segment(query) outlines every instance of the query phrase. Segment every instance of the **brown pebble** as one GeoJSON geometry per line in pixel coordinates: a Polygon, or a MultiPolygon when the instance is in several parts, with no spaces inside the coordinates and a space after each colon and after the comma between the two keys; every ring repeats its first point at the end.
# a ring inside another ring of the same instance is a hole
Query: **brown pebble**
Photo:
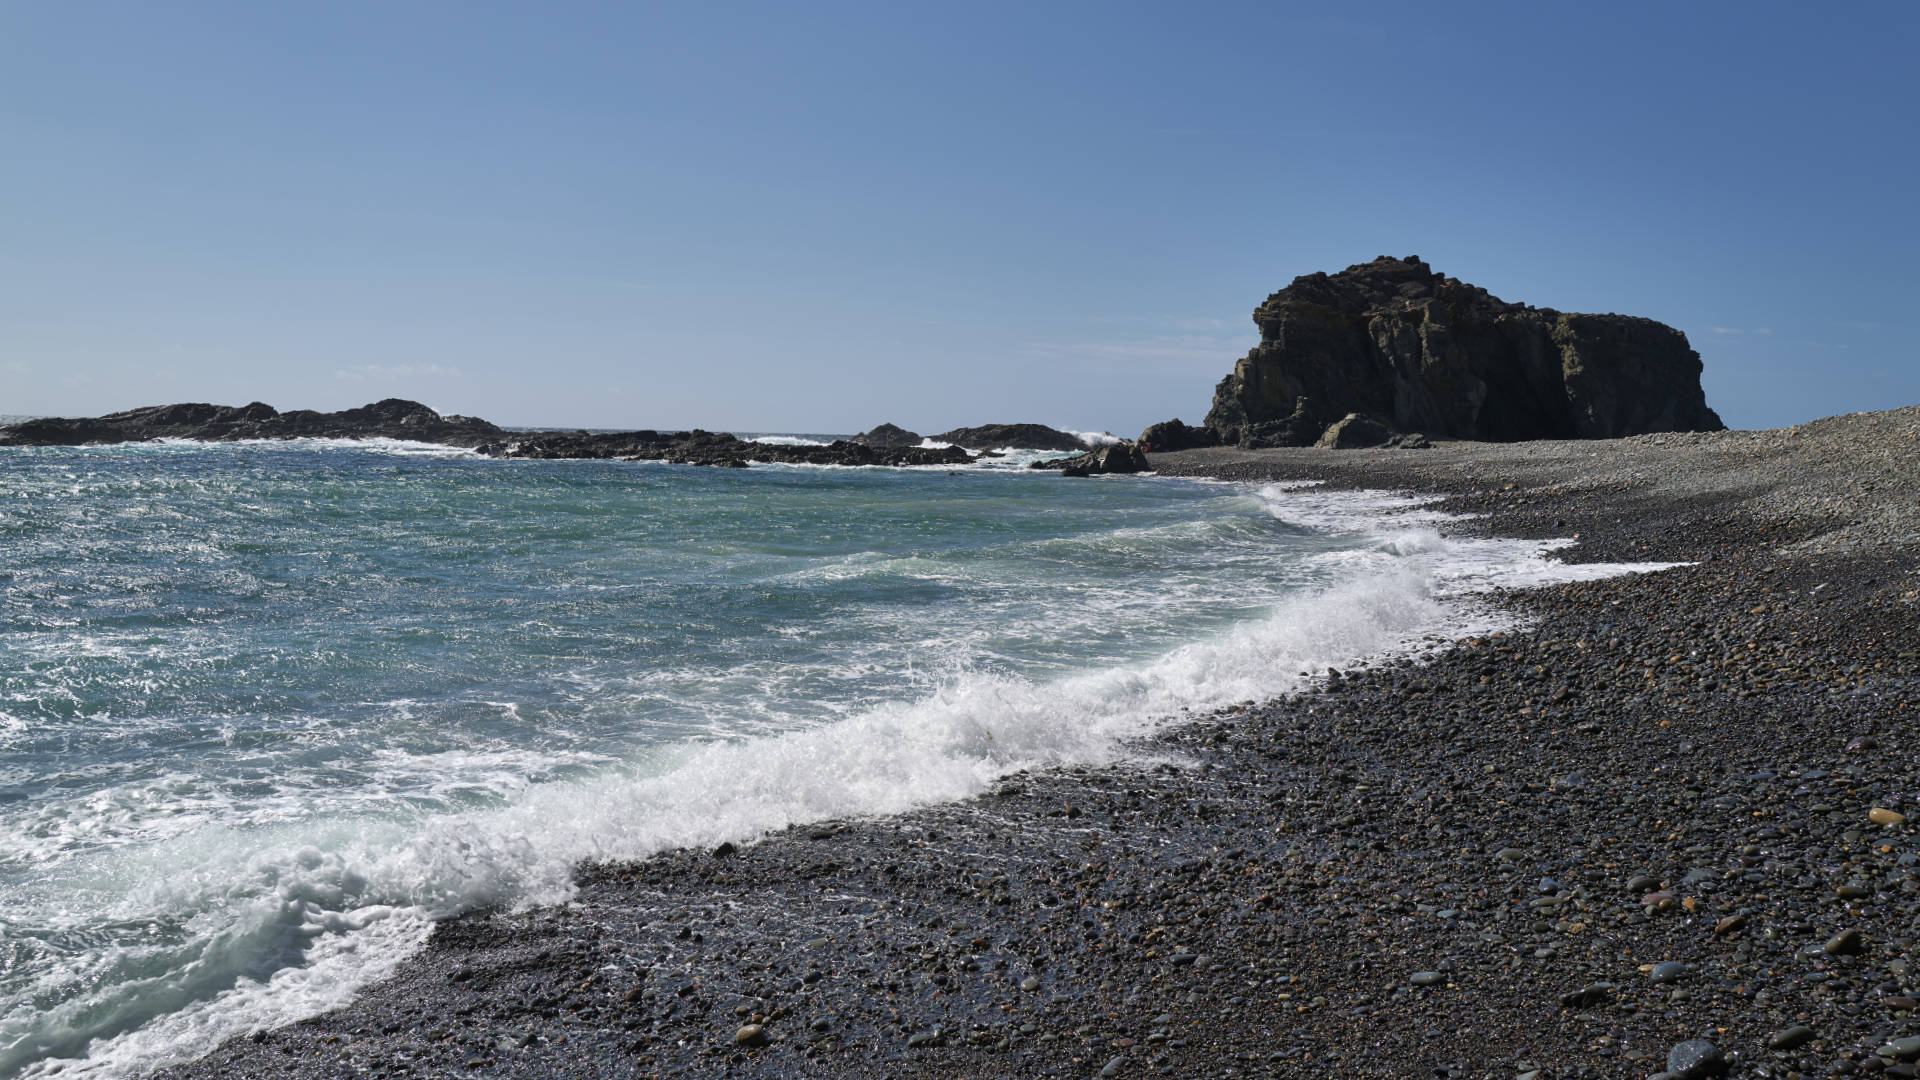
{"type": "Polygon", "coordinates": [[[1892,826],[1902,824],[1906,821],[1906,815],[1890,809],[1877,807],[1870,810],[1868,816],[1870,821],[1875,824],[1885,826],[1892,826]]]}

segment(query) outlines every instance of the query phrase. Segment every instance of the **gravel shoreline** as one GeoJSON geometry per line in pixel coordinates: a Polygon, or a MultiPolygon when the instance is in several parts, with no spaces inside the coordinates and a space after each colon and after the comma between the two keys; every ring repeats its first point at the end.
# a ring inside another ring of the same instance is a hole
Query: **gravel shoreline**
{"type": "Polygon", "coordinates": [[[583,866],[577,903],[516,914],[479,914],[441,924],[426,950],[346,1009],[229,1044],[167,1077],[524,1076],[1118,1077],[1389,1076],[1537,1078],[1679,1075],[1913,1075],[1920,1042],[1920,758],[1911,735],[1920,701],[1920,407],[1774,431],[1652,436],[1606,442],[1439,446],[1428,451],[1191,451],[1152,458],[1161,472],[1433,492],[1466,533],[1580,537],[1569,560],[1690,560],[1690,567],[1497,596],[1526,620],[1525,630],[1462,642],[1422,663],[1391,662],[1325,679],[1315,691],[1233,709],[1165,732],[1142,748],[1159,764],[1021,774],[987,797],[886,819],[799,826],[737,851],[669,853],[637,864],[583,866]]]}

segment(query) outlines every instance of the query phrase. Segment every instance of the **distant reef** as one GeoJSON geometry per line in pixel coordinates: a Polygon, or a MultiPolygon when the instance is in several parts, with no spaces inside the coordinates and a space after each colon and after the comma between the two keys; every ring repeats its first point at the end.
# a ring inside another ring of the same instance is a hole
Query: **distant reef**
{"type": "Polygon", "coordinates": [[[1428,438],[1505,442],[1542,439],[1591,439],[1659,432],[1723,430],[1721,419],[1706,405],[1700,381],[1702,363],[1682,332],[1651,319],[1615,314],[1574,314],[1503,301],[1479,287],[1436,273],[1416,255],[1401,259],[1384,256],[1334,274],[1306,274],[1270,297],[1253,312],[1262,340],[1219,384],[1204,425],[1195,427],[1171,420],[1143,431],[1140,443],[1151,451],[1224,444],[1250,448],[1293,446],[1425,446],[1428,438]]]}
{"type": "Polygon", "coordinates": [[[1088,449],[1087,443],[1074,433],[1032,423],[994,424],[958,428],[927,437],[888,422],[851,437],[851,442],[872,447],[898,447],[917,446],[927,439],[979,451],[990,451],[1007,448],[1085,453],[1088,449]]]}
{"type": "Polygon", "coordinates": [[[875,447],[842,440],[823,446],[766,444],[741,440],[729,434],[696,430],[677,432],[508,431],[480,418],[441,414],[418,402],[392,398],[358,408],[330,413],[301,410],[282,412],[260,402],[238,407],[193,403],[149,407],[92,418],[42,418],[0,428],[0,446],[100,445],[168,439],[207,441],[310,438],[391,438],[468,448],[490,456],[515,458],[660,460],[686,464],[743,467],[751,461],[843,465],[939,465],[968,463],[973,457],[960,447],[930,449],[917,446],[875,447]]]}
{"type": "Polygon", "coordinates": [[[1014,447],[1024,449],[1085,452],[1089,447],[1078,435],[1039,424],[1017,423],[1013,424],[994,424],[958,428],[932,436],[934,440],[978,450],[987,450],[1014,447]]]}

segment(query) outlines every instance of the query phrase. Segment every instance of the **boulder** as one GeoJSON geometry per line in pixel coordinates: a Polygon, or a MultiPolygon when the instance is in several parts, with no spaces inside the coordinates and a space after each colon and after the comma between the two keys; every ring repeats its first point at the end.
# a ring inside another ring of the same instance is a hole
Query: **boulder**
{"type": "Polygon", "coordinates": [[[1328,427],[1314,445],[1326,449],[1385,448],[1417,449],[1429,447],[1429,441],[1419,433],[1399,433],[1372,418],[1359,413],[1351,413],[1328,427]]]}
{"type": "Polygon", "coordinates": [[[1262,340],[1219,385],[1206,423],[1225,442],[1248,446],[1313,445],[1328,427],[1351,413],[1371,416],[1395,431],[1485,441],[1616,437],[1649,432],[1721,430],[1724,426],[1703,398],[1700,359],[1681,332],[1654,320],[1624,315],[1572,314],[1503,301],[1478,287],[1436,273],[1418,257],[1382,257],[1335,274],[1304,275],[1270,297],[1253,313],[1262,340]]]}
{"type": "Polygon", "coordinates": [[[1086,443],[1074,434],[1038,424],[991,424],[974,427],[957,428],[931,437],[935,440],[977,450],[1009,447],[1033,450],[1064,451],[1078,451],[1086,449],[1086,443]]]}
{"type": "Polygon", "coordinates": [[[921,435],[889,423],[884,423],[876,427],[851,437],[848,441],[862,446],[891,448],[917,447],[924,441],[921,435]]]}
{"type": "Polygon", "coordinates": [[[1187,449],[1219,445],[1219,437],[1211,428],[1191,426],[1176,418],[1150,425],[1141,434],[1135,444],[1144,452],[1172,452],[1187,449]]]}

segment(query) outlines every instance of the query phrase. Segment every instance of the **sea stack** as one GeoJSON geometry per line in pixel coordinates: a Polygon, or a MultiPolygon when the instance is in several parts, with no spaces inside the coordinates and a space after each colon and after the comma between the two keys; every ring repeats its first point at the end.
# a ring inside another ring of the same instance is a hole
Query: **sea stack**
{"type": "Polygon", "coordinates": [[[1615,314],[1573,314],[1501,300],[1479,287],[1435,273],[1420,257],[1381,257],[1334,274],[1306,274],[1267,298],[1253,313],[1262,340],[1218,386],[1206,423],[1210,440],[1249,448],[1314,445],[1333,424],[1355,413],[1374,420],[1390,433],[1420,433],[1431,437],[1500,442],[1540,439],[1607,438],[1655,432],[1723,430],[1725,425],[1706,403],[1700,382],[1702,363],[1682,332],[1651,319],[1615,314]]]}

